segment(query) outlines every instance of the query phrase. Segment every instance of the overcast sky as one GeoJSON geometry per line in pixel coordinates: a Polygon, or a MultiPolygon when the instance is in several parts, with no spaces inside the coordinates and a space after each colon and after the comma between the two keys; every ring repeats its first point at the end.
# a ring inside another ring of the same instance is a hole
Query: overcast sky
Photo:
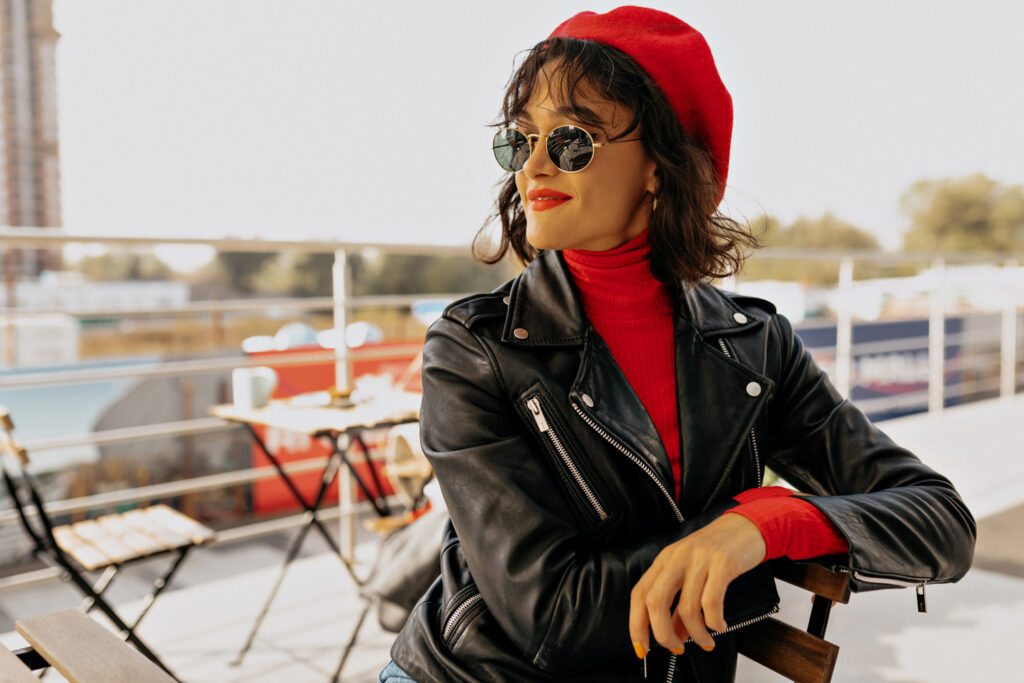
{"type": "MultiPolygon", "coordinates": [[[[467,243],[488,213],[500,173],[489,151],[490,129],[516,54],[545,37],[558,23],[579,10],[606,11],[618,3],[522,0],[517,3],[306,0],[54,0],[58,42],[58,81],[64,221],[67,231],[82,234],[184,235],[467,243]]],[[[737,217],[770,213],[785,221],[829,211],[878,235],[885,246],[897,246],[909,220],[898,211],[898,197],[916,179],[961,176],[980,171],[1004,183],[1024,184],[1024,40],[1024,4],[983,0],[969,2],[900,0],[855,2],[709,0],[653,4],[680,17],[705,34],[735,103],[735,124],[726,210],[737,217]]]]}

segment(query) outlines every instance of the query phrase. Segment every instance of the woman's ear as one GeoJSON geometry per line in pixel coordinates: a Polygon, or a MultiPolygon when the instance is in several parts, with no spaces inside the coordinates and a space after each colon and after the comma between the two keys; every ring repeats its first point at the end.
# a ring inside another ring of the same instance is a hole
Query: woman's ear
{"type": "Polygon", "coordinates": [[[653,160],[650,160],[645,179],[645,188],[647,192],[655,196],[657,196],[660,186],[660,180],[658,176],[657,166],[653,160]]]}

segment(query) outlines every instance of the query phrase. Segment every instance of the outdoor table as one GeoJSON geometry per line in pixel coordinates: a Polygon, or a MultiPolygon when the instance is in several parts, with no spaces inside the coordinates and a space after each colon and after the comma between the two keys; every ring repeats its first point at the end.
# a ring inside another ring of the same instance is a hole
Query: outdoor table
{"type": "Polygon", "coordinates": [[[242,424],[273,465],[288,489],[304,509],[308,520],[295,537],[288,549],[278,577],[243,647],[234,661],[240,663],[249,649],[280,587],[289,566],[296,557],[309,530],[315,527],[341,561],[357,585],[362,585],[351,564],[343,555],[336,541],[317,518],[317,513],[326,493],[342,465],[347,467],[357,485],[373,506],[379,516],[391,514],[380,481],[371,461],[370,451],[362,435],[368,430],[380,429],[417,421],[421,394],[402,392],[390,392],[372,400],[345,407],[333,407],[329,405],[311,405],[308,395],[270,402],[266,407],[249,408],[226,404],[210,407],[210,413],[217,417],[242,424]],[[314,500],[310,502],[303,496],[278,459],[255,429],[255,425],[303,433],[311,437],[326,439],[331,447],[331,453],[322,473],[320,486],[314,500]],[[352,445],[357,445],[361,450],[374,485],[373,491],[355,468],[349,456],[352,445]]]}

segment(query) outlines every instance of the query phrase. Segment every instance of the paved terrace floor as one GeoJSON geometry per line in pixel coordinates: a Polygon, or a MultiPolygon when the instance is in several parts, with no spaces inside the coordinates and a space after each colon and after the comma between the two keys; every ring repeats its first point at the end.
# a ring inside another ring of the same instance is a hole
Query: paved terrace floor
{"type": "MultiPolygon", "coordinates": [[[[855,595],[851,604],[834,609],[828,637],[841,646],[835,682],[889,681],[903,683],[950,681],[1019,681],[1018,640],[1024,626],[1024,460],[1018,437],[1019,425],[1024,424],[1024,399],[1007,402],[992,401],[951,409],[939,416],[912,416],[882,424],[884,430],[951,478],[980,519],[976,568],[958,585],[928,586],[928,614],[918,614],[914,594],[906,589],[855,595]]],[[[189,558],[173,585],[147,617],[140,632],[183,680],[199,682],[268,681],[328,681],[362,606],[350,579],[319,538],[310,535],[303,555],[294,564],[252,650],[240,667],[230,665],[275,577],[289,534],[200,550],[189,558]]],[[[66,584],[53,582],[0,593],[0,643],[13,648],[23,641],[12,631],[13,620],[78,604],[78,594],[66,584]]],[[[364,624],[359,642],[344,670],[344,681],[376,681],[376,672],[384,665],[393,635],[380,630],[373,616],[364,624]]],[[[161,569],[154,564],[138,566],[114,583],[114,598],[128,615],[137,607],[131,601],[161,569]]],[[[810,608],[806,595],[782,586],[784,620],[804,624],[810,608]]],[[[756,683],[782,680],[742,660],[738,680],[756,683]]],[[[367,571],[376,551],[372,539],[364,538],[356,551],[362,570],[367,571]]]]}

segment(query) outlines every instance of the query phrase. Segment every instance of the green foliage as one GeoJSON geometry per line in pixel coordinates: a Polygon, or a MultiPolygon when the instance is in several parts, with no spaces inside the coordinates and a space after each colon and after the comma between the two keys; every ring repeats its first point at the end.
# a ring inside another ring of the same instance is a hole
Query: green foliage
{"type": "Polygon", "coordinates": [[[268,265],[277,260],[278,254],[273,252],[230,252],[222,251],[217,254],[216,261],[217,267],[221,274],[227,278],[228,284],[238,291],[244,293],[251,293],[257,290],[259,281],[268,265]]]}
{"type": "Polygon", "coordinates": [[[975,251],[1024,251],[1024,185],[1006,186],[979,173],[963,178],[938,180],[921,180],[915,183],[905,192],[900,201],[901,209],[910,215],[912,226],[904,238],[904,248],[908,250],[975,251]]]}
{"type": "MultiPolygon", "coordinates": [[[[763,215],[750,222],[750,230],[759,236],[764,247],[822,249],[880,249],[877,240],[872,234],[829,213],[817,218],[800,217],[788,226],[784,226],[774,217],[763,215]]],[[[838,261],[823,260],[819,261],[803,260],[799,261],[759,259],[756,251],[743,269],[742,278],[749,280],[769,279],[800,282],[819,285],[835,283],[838,279],[838,261]]],[[[870,269],[870,264],[857,264],[854,278],[878,277],[878,269],[870,269]]]]}
{"type": "Polygon", "coordinates": [[[489,291],[515,274],[506,261],[492,266],[482,265],[470,256],[451,256],[392,254],[383,256],[371,263],[365,263],[363,268],[353,268],[353,291],[357,295],[380,294],[450,293],[489,291]]]}
{"type": "MultiPolygon", "coordinates": [[[[358,254],[347,257],[353,295],[455,293],[489,291],[515,274],[505,262],[494,266],[481,265],[470,257],[398,254],[387,254],[374,258],[366,258],[358,254]]],[[[333,254],[304,254],[297,257],[291,267],[288,289],[291,294],[301,296],[329,296],[332,291],[333,254]]]]}
{"type": "Polygon", "coordinates": [[[84,257],[74,266],[74,270],[78,271],[91,281],[133,281],[166,280],[171,278],[173,274],[172,269],[152,253],[132,251],[125,249],[113,249],[101,255],[84,257]]]}
{"type": "Polygon", "coordinates": [[[333,291],[333,275],[334,253],[309,253],[296,255],[291,265],[290,272],[289,293],[295,296],[305,297],[316,296],[330,296],[333,291]]]}

